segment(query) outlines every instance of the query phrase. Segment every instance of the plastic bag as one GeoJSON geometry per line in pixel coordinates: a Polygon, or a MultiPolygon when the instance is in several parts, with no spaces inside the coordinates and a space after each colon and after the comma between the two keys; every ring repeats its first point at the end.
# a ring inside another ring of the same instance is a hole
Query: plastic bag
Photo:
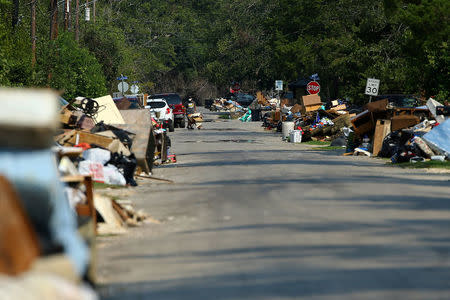
{"type": "Polygon", "coordinates": [[[100,148],[93,148],[87,150],[83,152],[83,158],[86,160],[100,163],[103,165],[107,163],[111,158],[111,153],[109,150],[105,150],[100,148]]]}

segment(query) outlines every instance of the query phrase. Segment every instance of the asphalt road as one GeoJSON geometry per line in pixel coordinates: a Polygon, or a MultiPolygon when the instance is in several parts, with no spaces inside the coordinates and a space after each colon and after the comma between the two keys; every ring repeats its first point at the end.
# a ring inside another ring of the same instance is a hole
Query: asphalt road
{"type": "Polygon", "coordinates": [[[313,146],[283,143],[279,134],[263,131],[259,122],[242,124],[238,121],[204,123],[204,131],[178,129],[170,136],[179,163],[156,168],[154,175],[174,180],[174,184],[143,180],[130,196],[135,203],[161,222],[131,229],[127,235],[99,238],[99,289],[102,299],[129,299],[188,300],[276,299],[450,299],[450,173],[435,174],[420,170],[408,170],[387,166],[384,160],[342,156],[335,152],[313,150],[313,146]]]}

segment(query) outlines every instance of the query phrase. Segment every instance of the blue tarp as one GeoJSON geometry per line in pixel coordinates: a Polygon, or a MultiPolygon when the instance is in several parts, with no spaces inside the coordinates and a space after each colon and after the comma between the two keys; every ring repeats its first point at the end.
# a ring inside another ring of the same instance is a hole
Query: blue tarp
{"type": "Polygon", "coordinates": [[[429,132],[422,137],[432,149],[449,158],[450,156],[450,119],[447,119],[445,122],[434,128],[429,132]]]}

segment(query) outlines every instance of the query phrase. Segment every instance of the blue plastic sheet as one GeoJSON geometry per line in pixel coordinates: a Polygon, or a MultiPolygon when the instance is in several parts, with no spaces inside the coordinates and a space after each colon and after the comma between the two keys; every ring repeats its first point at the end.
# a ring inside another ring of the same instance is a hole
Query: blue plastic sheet
{"type": "Polygon", "coordinates": [[[450,119],[447,119],[445,122],[434,128],[429,132],[422,137],[432,149],[449,158],[450,156],[450,119]]]}

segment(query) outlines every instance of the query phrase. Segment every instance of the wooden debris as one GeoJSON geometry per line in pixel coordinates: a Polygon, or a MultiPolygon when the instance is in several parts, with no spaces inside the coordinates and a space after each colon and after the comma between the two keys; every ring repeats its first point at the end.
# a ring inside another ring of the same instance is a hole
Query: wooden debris
{"type": "Polygon", "coordinates": [[[136,174],[137,177],[149,179],[160,181],[162,181],[173,184],[174,183],[175,183],[174,181],[166,179],[156,177],[152,176],[138,174],[137,176],[136,174]]]}

